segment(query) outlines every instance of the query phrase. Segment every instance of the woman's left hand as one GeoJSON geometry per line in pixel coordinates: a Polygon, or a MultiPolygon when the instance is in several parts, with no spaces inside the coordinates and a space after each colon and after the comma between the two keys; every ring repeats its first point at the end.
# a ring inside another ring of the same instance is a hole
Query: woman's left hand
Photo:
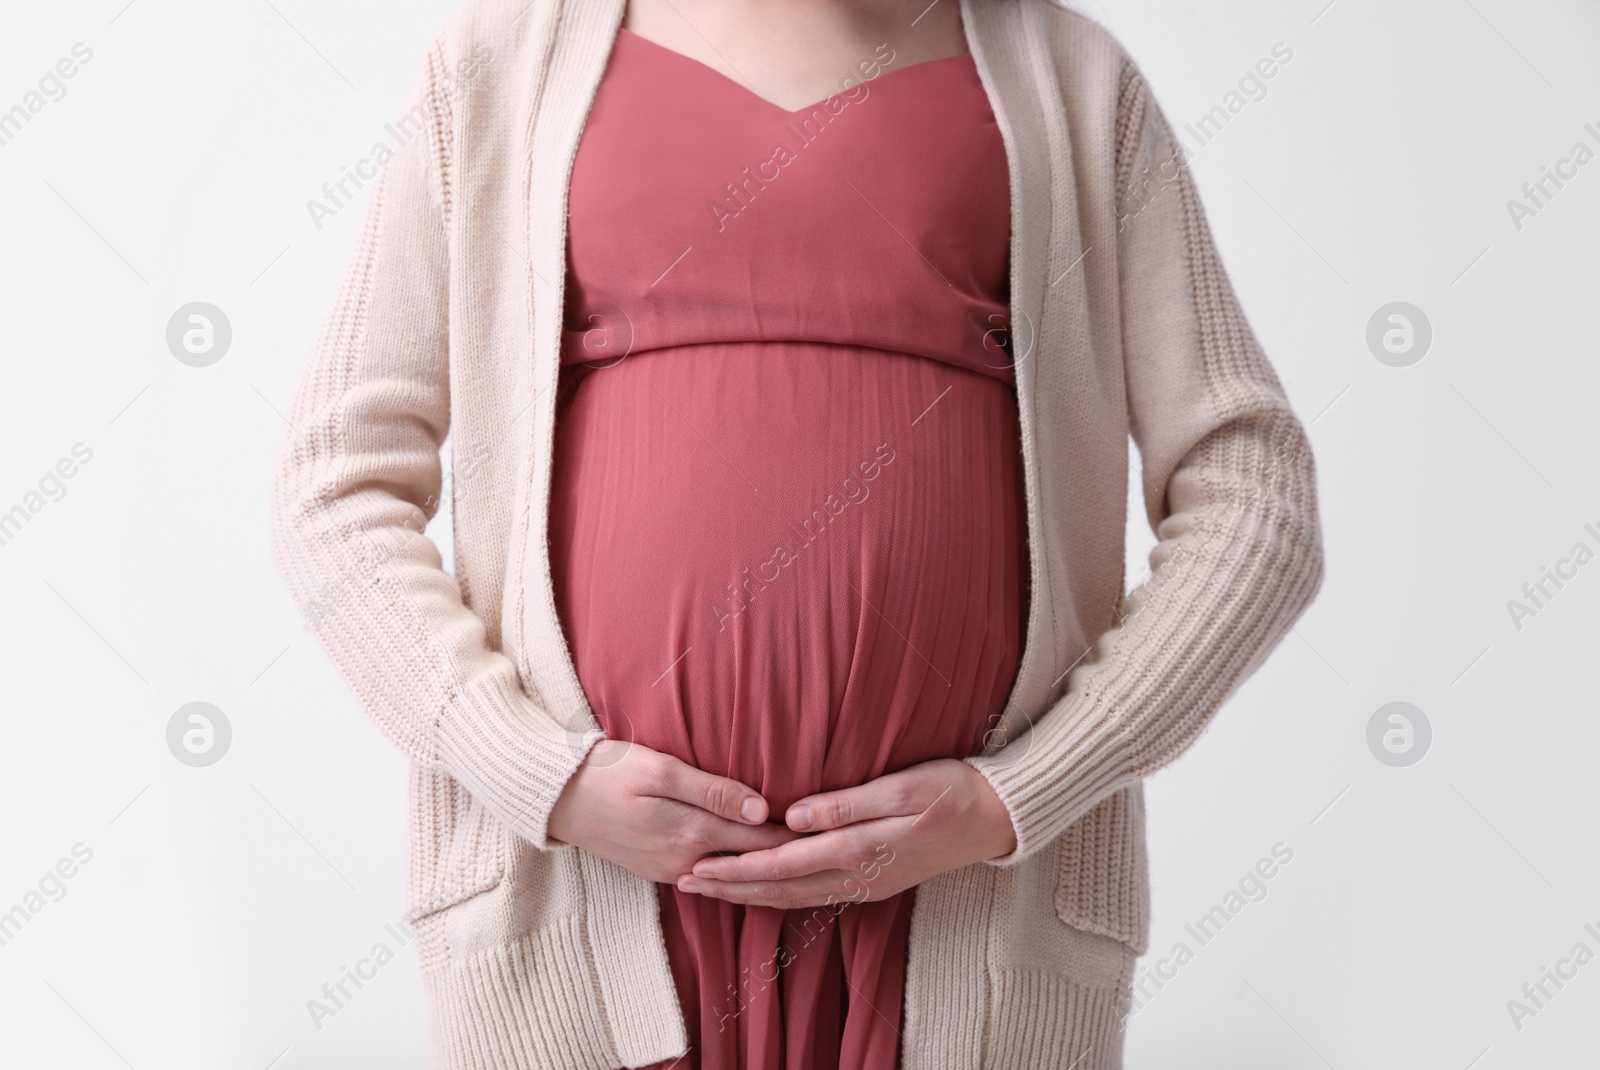
{"type": "Polygon", "coordinates": [[[1007,810],[981,773],[958,760],[934,760],[884,776],[858,787],[808,796],[792,805],[785,816],[790,829],[810,834],[774,848],[738,854],[702,858],[678,883],[678,889],[739,903],[789,909],[884,899],[951,869],[1002,856],[1015,849],[1015,834],[1007,810]]]}

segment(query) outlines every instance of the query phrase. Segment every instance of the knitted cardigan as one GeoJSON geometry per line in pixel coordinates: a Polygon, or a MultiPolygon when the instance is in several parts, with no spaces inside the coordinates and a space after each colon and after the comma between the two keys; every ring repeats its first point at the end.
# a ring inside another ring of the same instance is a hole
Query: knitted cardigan
{"type": "MultiPolygon", "coordinates": [[[[577,144],[624,11],[624,0],[468,0],[431,47],[410,116],[380,174],[358,249],[301,377],[272,489],[273,542],[291,591],[366,712],[411,757],[408,896],[429,1003],[432,1065],[450,1070],[602,1070],[677,1058],[688,1046],[650,882],[546,834],[551,806],[600,733],[575,673],[553,602],[547,522],[565,267],[566,193],[577,144]],[[422,530],[444,491],[439,448],[452,435],[453,577],[422,530]]],[[[1016,827],[1016,851],[919,884],[909,938],[902,1061],[906,1070],[1110,1070],[1121,1065],[1120,1018],[1134,959],[1146,946],[1148,899],[1141,779],[1180,754],[1313,599],[1323,573],[1313,465],[1305,437],[1238,304],[1214,247],[1182,149],[1137,69],[1100,26],[1050,0],[959,0],[968,43],[1003,136],[1012,186],[1011,299],[1031,569],[1026,642],[1013,690],[983,754],[970,759],[1001,797],[1016,827]],[[1157,535],[1149,579],[1123,597],[1129,435],[1141,450],[1146,514],[1157,535]]]]}

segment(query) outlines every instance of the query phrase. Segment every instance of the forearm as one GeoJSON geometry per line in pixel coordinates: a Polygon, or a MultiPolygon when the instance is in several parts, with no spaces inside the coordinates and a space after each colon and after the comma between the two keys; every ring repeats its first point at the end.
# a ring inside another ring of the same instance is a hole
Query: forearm
{"type": "MultiPolygon", "coordinates": [[[[272,521],[275,551],[291,591],[363,707],[384,732],[415,759],[445,769],[499,820],[535,844],[548,847],[548,812],[599,733],[585,711],[546,711],[523,691],[514,663],[490,645],[486,625],[467,604],[423,529],[441,493],[440,447],[449,429],[449,262],[442,205],[440,144],[450,124],[444,119],[399,149],[382,171],[354,259],[297,387],[273,484],[272,521]]],[[[438,99],[426,74],[418,98],[438,99]]]]}
{"type": "Polygon", "coordinates": [[[1101,635],[1072,671],[1064,697],[1000,751],[971,760],[1003,799],[1017,828],[1018,849],[999,863],[1018,861],[1049,842],[1107,797],[1171,761],[1196,738],[1226,698],[1281,639],[1321,586],[1322,554],[1313,460],[1304,431],[1242,310],[1215,247],[1182,149],[1142,78],[1131,68],[1125,74],[1116,172],[1123,190],[1115,255],[1121,291],[1122,346],[1130,429],[1142,456],[1146,512],[1157,536],[1149,580],[1126,601],[1119,623],[1101,635]]]}
{"type": "Polygon", "coordinates": [[[1098,639],[1092,652],[1069,676],[1067,694],[1026,733],[992,754],[968,760],[988,779],[1012,816],[1018,839],[1017,851],[996,861],[1002,864],[1019,861],[1059,835],[1107,797],[1171,762],[1196,739],[1227,697],[1274,648],[1315,595],[1322,579],[1322,553],[1315,499],[1314,467],[1297,423],[1290,418],[1276,429],[1222,436],[1199,450],[1213,459],[1238,457],[1232,475],[1198,458],[1176,492],[1191,503],[1162,523],[1162,537],[1151,557],[1152,575],[1125,603],[1120,623],[1098,639]],[[1292,460],[1279,451],[1292,442],[1292,460]],[[1263,479],[1255,473],[1276,467],[1263,479]]]}

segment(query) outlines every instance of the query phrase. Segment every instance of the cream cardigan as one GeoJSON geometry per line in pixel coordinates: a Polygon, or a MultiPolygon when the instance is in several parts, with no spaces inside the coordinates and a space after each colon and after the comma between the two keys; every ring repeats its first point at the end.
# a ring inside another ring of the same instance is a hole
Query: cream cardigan
{"type": "MultiPolygon", "coordinates": [[[[429,1001],[436,1068],[602,1070],[677,1057],[687,1046],[650,884],[616,865],[546,838],[550,806],[600,733],[575,675],[553,602],[546,525],[563,293],[566,189],[577,143],[624,10],[624,0],[468,0],[431,49],[413,113],[429,120],[387,160],[356,255],[300,381],[272,492],[275,546],[289,586],[366,711],[412,757],[409,892],[429,1001]],[[421,530],[442,493],[439,447],[453,435],[454,578],[421,530]]],[[[1178,755],[1310,602],[1323,576],[1313,465],[1303,432],[1243,316],[1215,250],[1178,143],[1138,71],[1097,25],[1049,0],[960,0],[966,36],[1004,137],[1011,176],[1013,334],[1031,552],[1031,601],[1020,673],[987,753],[972,759],[1010,809],[1019,845],[1011,856],[947,873],[918,887],[908,953],[903,1058],[905,1070],[1107,1070],[1121,1065],[1120,1013],[1134,958],[1146,945],[1148,902],[1141,779],[1178,755]],[[1148,582],[1122,597],[1129,433],[1142,451],[1146,511],[1159,537],[1148,582]]]]}

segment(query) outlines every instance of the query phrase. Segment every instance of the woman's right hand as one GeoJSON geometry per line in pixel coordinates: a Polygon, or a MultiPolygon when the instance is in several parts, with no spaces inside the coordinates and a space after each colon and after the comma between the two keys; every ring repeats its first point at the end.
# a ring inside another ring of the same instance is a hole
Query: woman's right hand
{"type": "Polygon", "coordinates": [[[704,772],[674,757],[634,743],[617,740],[600,740],[567,784],[549,815],[549,837],[608,859],[653,882],[676,884],[701,858],[722,853],[738,854],[779,846],[801,836],[783,825],[767,823],[769,808],[763,797],[741,782],[704,772]]]}

